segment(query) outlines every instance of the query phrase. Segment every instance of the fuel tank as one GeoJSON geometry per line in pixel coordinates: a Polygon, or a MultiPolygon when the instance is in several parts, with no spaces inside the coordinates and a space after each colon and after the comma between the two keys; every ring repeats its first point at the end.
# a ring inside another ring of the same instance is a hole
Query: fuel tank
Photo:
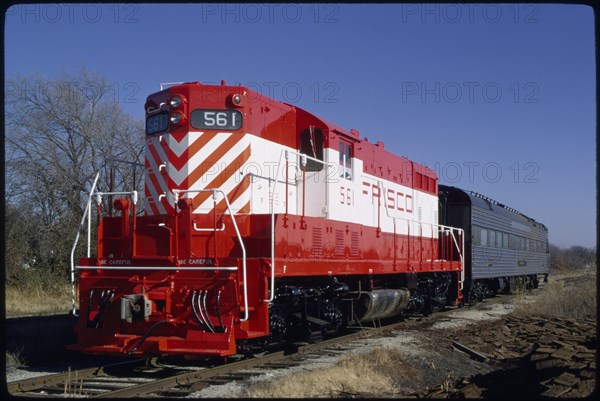
{"type": "Polygon", "coordinates": [[[356,309],[356,313],[359,322],[368,322],[379,319],[385,319],[399,315],[407,306],[410,298],[410,293],[408,289],[378,289],[367,292],[363,292],[356,309]]]}

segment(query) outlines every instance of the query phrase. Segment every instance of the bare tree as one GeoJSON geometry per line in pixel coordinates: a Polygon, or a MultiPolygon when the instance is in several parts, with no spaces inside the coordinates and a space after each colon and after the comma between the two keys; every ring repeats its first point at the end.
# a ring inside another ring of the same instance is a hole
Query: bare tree
{"type": "Polygon", "coordinates": [[[141,171],[137,173],[135,184],[131,165],[114,164],[115,159],[143,163],[142,153],[144,136],[142,122],[134,120],[122,110],[115,95],[114,89],[105,77],[82,70],[75,75],[65,73],[58,80],[49,80],[43,77],[17,77],[5,80],[5,142],[6,154],[5,206],[17,206],[37,224],[28,233],[30,250],[22,253],[28,255],[38,266],[64,270],[72,241],[87,200],[87,193],[97,172],[101,172],[99,188],[109,190],[109,169],[114,166],[114,190],[141,189],[141,171]]]}
{"type": "Polygon", "coordinates": [[[573,246],[564,249],[551,244],[550,246],[551,270],[558,271],[570,271],[583,268],[596,268],[596,247],[588,248],[580,246],[573,246]]]}

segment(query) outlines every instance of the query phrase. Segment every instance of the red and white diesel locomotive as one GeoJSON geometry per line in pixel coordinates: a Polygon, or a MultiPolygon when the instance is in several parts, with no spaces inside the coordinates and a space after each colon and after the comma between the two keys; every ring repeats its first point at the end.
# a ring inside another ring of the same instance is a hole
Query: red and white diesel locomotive
{"type": "Polygon", "coordinates": [[[92,189],[98,207],[97,255],[82,258],[76,267],[79,299],[78,342],[70,348],[96,354],[227,356],[259,348],[267,343],[297,340],[313,341],[351,324],[390,318],[406,310],[426,313],[447,304],[460,304],[463,294],[463,230],[438,224],[438,178],[431,169],[386,151],[382,142],[371,143],[354,129],[348,131],[295,106],[270,99],[243,86],[211,85],[194,82],[173,85],[149,96],[146,102],[145,181],[146,213],[138,217],[136,192],[102,193],[92,189]],[[101,210],[102,198],[113,197],[114,214],[101,210]]]}

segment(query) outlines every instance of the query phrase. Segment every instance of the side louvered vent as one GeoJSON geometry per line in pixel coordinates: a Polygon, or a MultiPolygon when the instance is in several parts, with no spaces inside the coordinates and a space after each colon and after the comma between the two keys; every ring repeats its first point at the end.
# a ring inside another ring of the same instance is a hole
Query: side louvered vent
{"type": "Polygon", "coordinates": [[[351,234],[351,256],[354,257],[358,257],[359,255],[359,233],[356,231],[352,231],[351,234]]]}
{"type": "Polygon", "coordinates": [[[312,232],[312,244],[311,253],[313,257],[321,257],[322,255],[323,238],[322,237],[322,229],[319,227],[313,227],[312,232]]]}
{"type": "Polygon", "coordinates": [[[338,256],[344,256],[344,231],[342,230],[336,230],[335,241],[335,255],[338,256]]]}

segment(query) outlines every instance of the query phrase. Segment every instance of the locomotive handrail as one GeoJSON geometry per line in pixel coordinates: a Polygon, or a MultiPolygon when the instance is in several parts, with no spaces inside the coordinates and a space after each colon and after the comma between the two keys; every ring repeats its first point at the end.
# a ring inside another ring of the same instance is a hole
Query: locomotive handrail
{"type": "MultiPolygon", "coordinates": [[[[285,162],[288,166],[289,156],[290,153],[303,158],[303,165],[306,164],[305,160],[311,160],[324,165],[327,164],[325,161],[314,158],[293,150],[285,149],[281,149],[280,156],[278,162],[278,166],[276,174],[273,180],[274,181],[272,190],[270,196],[271,231],[271,276],[270,280],[271,284],[271,290],[268,298],[264,302],[270,303],[274,300],[275,290],[275,222],[274,203],[276,186],[279,181],[279,177],[282,165],[282,158],[285,154],[285,162]]],[[[287,190],[285,195],[286,211],[287,209],[288,197],[287,190]]],[[[286,178],[286,185],[289,181],[288,176],[286,178]]]]}
{"type": "Polygon", "coordinates": [[[90,245],[91,239],[90,235],[91,229],[91,207],[92,195],[95,190],[99,178],[100,172],[98,172],[95,177],[92,186],[88,195],[88,200],[78,229],[70,255],[70,263],[71,271],[70,269],[71,284],[72,306],[72,313],[76,318],[78,315],[76,309],[76,301],[75,272],[74,255],[85,220],[87,216],[88,222],[88,236],[87,257],[90,257],[90,245]]]}
{"type": "MultiPolygon", "coordinates": [[[[79,239],[81,231],[87,217],[87,250],[86,255],[89,259],[91,251],[91,203],[94,196],[96,197],[96,202],[99,206],[102,201],[102,196],[107,195],[130,195],[132,199],[133,204],[136,205],[138,200],[138,191],[105,192],[95,191],[100,172],[98,172],[96,176],[91,189],[88,195],[88,199],[76,237],[70,255],[71,274],[72,314],[77,317],[75,301],[76,292],[75,285],[75,274],[76,268],[74,262],[74,255],[79,239]]],[[[135,216],[135,210],[133,214],[135,216]]]]}
{"type": "Polygon", "coordinates": [[[195,221],[194,220],[192,225],[194,230],[198,232],[215,231],[216,231],[220,232],[225,230],[225,225],[222,221],[221,224],[222,225],[218,228],[198,228],[195,221]]]}
{"type": "Polygon", "coordinates": [[[186,267],[178,266],[142,266],[120,265],[112,265],[108,266],[104,265],[105,266],[76,266],[76,269],[81,270],[172,270],[179,271],[183,269],[187,270],[208,271],[233,271],[238,270],[238,266],[184,266],[186,267]]]}
{"type": "Polygon", "coordinates": [[[220,189],[210,189],[188,190],[184,190],[174,189],[173,191],[175,203],[177,205],[180,193],[194,193],[211,192],[214,200],[216,197],[216,193],[221,193],[223,196],[235,230],[242,252],[242,264],[244,287],[244,317],[240,321],[247,321],[249,317],[248,304],[247,284],[246,261],[246,252],[244,244],[229,201],[224,191],[220,189]]]}
{"type": "Polygon", "coordinates": [[[96,191],[95,194],[97,198],[97,203],[101,203],[101,197],[105,195],[131,195],[133,204],[137,204],[138,198],[138,193],[137,189],[132,191],[108,192],[104,192],[96,191]]]}
{"type": "MultiPolygon", "coordinates": [[[[383,197],[384,201],[384,208],[388,217],[394,219],[394,221],[399,220],[403,220],[412,223],[418,223],[422,232],[423,224],[428,225],[436,229],[438,233],[444,232],[449,233],[458,251],[460,260],[461,270],[460,289],[463,290],[464,276],[465,275],[464,268],[464,229],[461,228],[448,226],[435,223],[430,223],[418,221],[418,222],[413,218],[409,219],[403,217],[390,215],[387,203],[387,197],[383,197]],[[461,246],[459,246],[455,236],[455,231],[461,236],[461,246]]],[[[385,187],[380,179],[376,182],[382,187],[382,192],[385,192],[385,187]]]]}

